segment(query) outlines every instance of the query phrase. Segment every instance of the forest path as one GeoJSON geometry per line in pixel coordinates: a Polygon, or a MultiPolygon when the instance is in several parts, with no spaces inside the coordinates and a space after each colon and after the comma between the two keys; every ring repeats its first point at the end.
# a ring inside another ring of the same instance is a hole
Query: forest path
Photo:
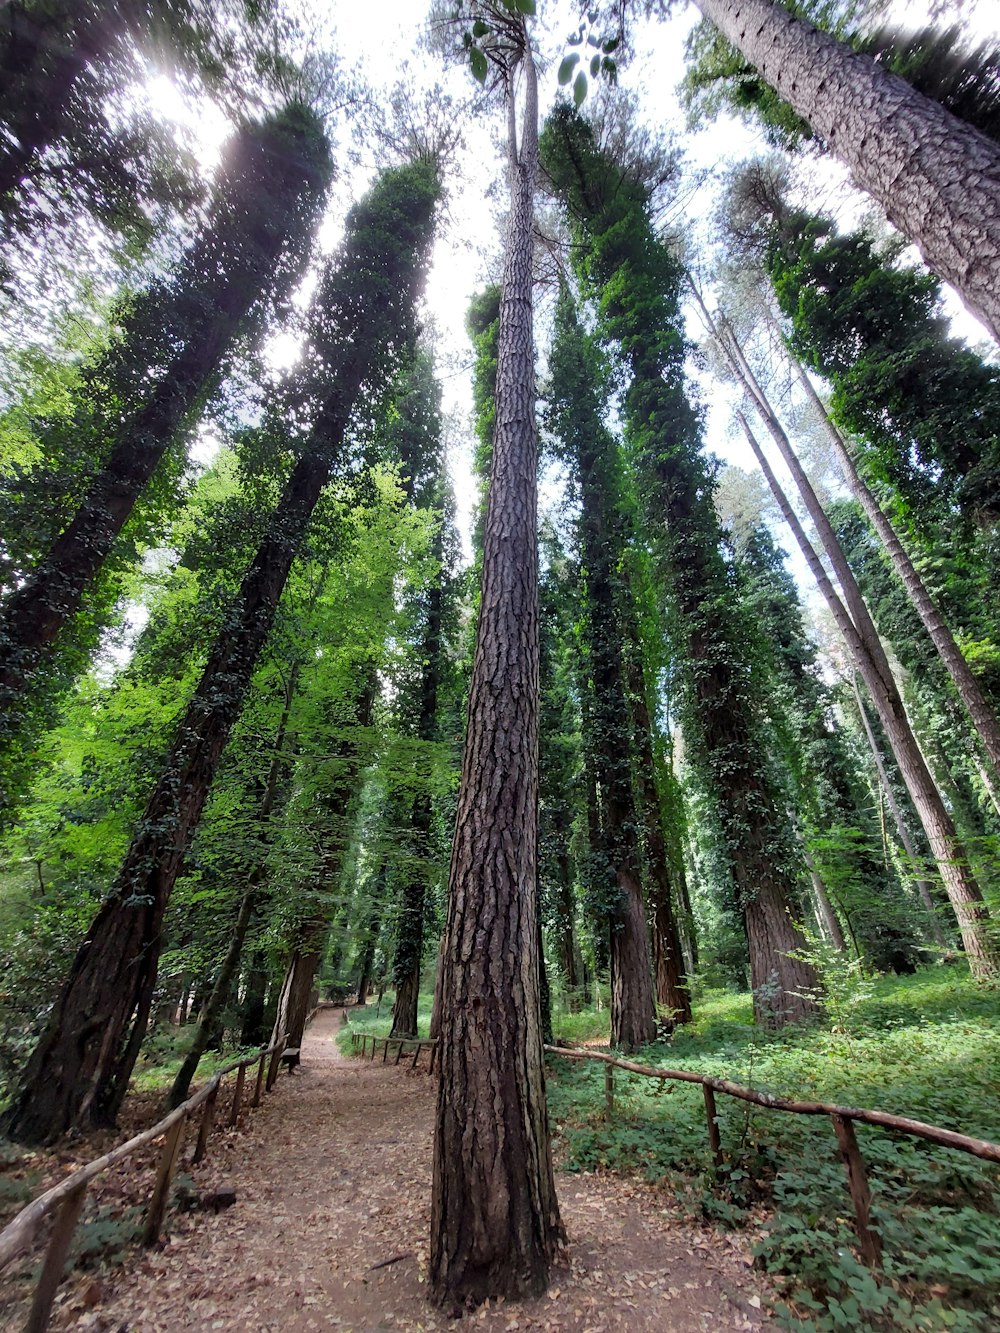
{"type": "Polygon", "coordinates": [[[238,1330],[254,1333],[304,1333],[311,1330],[363,1333],[378,1330],[564,1330],[574,1333],[647,1330],[663,1333],[711,1333],[762,1328],[768,1323],[755,1306],[761,1286],[739,1241],[695,1229],[671,1214],[669,1195],[616,1177],[559,1174],[558,1195],[569,1240],[565,1264],[555,1271],[549,1293],[538,1301],[482,1309],[458,1323],[427,1305],[425,1281],[429,1221],[434,1082],[425,1072],[343,1057],[334,1043],[342,1012],[322,1009],[303,1042],[302,1067],[292,1078],[283,1077],[241,1133],[217,1132],[206,1164],[190,1170],[201,1192],[229,1182],[239,1195],[235,1206],[216,1215],[198,1212],[168,1217],[169,1239],[160,1250],[131,1255],[104,1282],[94,1309],[73,1301],[61,1311],[54,1327],[110,1333],[178,1333],[182,1330],[238,1330]]]}

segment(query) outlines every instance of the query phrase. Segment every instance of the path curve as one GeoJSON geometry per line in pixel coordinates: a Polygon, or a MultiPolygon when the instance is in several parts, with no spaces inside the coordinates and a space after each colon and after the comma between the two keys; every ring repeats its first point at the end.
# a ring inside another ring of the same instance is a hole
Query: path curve
{"type": "Polygon", "coordinates": [[[216,1131],[208,1161],[200,1168],[184,1167],[202,1192],[230,1183],[239,1196],[234,1207],[216,1215],[200,1212],[168,1217],[169,1238],[158,1250],[134,1255],[97,1285],[63,1306],[53,1327],[106,1333],[186,1333],[190,1330],[250,1333],[379,1333],[383,1330],[547,1330],[583,1333],[647,1330],[662,1333],[724,1333],[766,1327],[758,1306],[761,1284],[740,1241],[697,1230],[670,1215],[668,1195],[617,1177],[560,1174],[557,1183],[569,1248],[546,1297],[519,1305],[495,1305],[457,1322],[428,1306],[425,1292],[434,1082],[425,1072],[342,1057],[335,1043],[342,1012],[322,1009],[304,1040],[301,1070],[283,1077],[241,1133],[216,1131]]]}

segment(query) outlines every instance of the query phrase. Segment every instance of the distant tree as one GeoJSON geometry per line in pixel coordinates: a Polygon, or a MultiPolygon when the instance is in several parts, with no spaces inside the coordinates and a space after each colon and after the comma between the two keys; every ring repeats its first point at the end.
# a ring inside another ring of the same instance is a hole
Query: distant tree
{"type": "Polygon", "coordinates": [[[799,957],[803,942],[790,915],[796,903],[796,878],[783,805],[767,758],[739,607],[720,549],[721,534],[714,506],[711,469],[701,452],[700,421],[685,392],[680,304],[681,267],[652,229],[647,188],[642,177],[600,151],[588,124],[564,105],[551,116],[543,136],[544,164],[576,224],[580,270],[598,302],[601,336],[618,350],[627,386],[623,406],[628,451],[643,502],[643,517],[677,629],[676,653],[682,669],[684,734],[703,776],[704,789],[719,808],[720,851],[747,932],[757,1019],[775,1026],[814,1012],[809,996],[816,979],[799,957]]]}

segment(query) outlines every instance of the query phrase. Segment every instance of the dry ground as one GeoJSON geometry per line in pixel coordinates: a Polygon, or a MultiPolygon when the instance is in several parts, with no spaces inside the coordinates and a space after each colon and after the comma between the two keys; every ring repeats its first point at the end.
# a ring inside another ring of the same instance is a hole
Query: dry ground
{"type": "Polygon", "coordinates": [[[610,1176],[560,1174],[557,1187],[569,1246],[546,1297],[522,1305],[494,1305],[456,1322],[427,1305],[424,1283],[429,1215],[433,1080],[423,1071],[342,1058],[334,1042],[341,1011],[322,1010],[304,1042],[302,1069],[279,1084],[241,1132],[216,1131],[207,1162],[189,1171],[201,1191],[230,1183],[239,1195],[235,1206],[216,1215],[199,1211],[168,1217],[168,1238],[157,1251],[131,1251],[124,1267],[66,1282],[52,1327],[104,1333],[179,1333],[183,1330],[239,1330],[251,1333],[306,1333],[307,1329],[365,1333],[376,1330],[565,1330],[569,1333],[646,1330],[674,1333],[717,1333],[766,1327],[762,1286],[739,1239],[698,1232],[672,1209],[669,1195],[610,1176]]]}

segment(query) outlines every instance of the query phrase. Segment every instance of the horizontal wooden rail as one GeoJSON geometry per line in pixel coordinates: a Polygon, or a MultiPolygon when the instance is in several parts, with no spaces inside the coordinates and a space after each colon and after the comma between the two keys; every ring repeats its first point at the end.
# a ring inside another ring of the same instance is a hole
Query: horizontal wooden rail
{"type": "Polygon", "coordinates": [[[367,1052],[367,1042],[372,1041],[371,1060],[374,1060],[377,1049],[382,1049],[384,1064],[387,1060],[390,1045],[396,1044],[397,1048],[395,1064],[399,1065],[405,1045],[414,1047],[411,1069],[416,1069],[421,1051],[427,1047],[432,1051],[427,1073],[432,1073],[434,1069],[438,1044],[437,1039],[423,1039],[411,1037],[383,1037],[368,1033],[351,1032],[352,1047],[356,1049],[360,1048],[363,1058],[367,1052]]]}
{"type": "Polygon", "coordinates": [[[247,1067],[258,1064],[257,1090],[252,1105],[258,1106],[261,1082],[267,1057],[282,1054],[288,1042],[285,1036],[268,1047],[236,1060],[219,1069],[204,1086],[153,1126],[78,1169],[25,1206],[0,1233],[0,1270],[30,1247],[45,1217],[58,1210],[25,1332],[42,1333],[48,1324],[55,1295],[89,1183],[100,1174],[153,1141],[165,1137],[143,1235],[144,1243],[151,1244],[159,1237],[172,1179],[180,1156],[186,1119],[200,1107],[204,1107],[195,1156],[200,1161],[206,1151],[216,1103],[223,1078],[239,1070],[229,1124],[237,1124],[247,1067]]]}
{"type": "Polygon", "coordinates": [[[714,1095],[720,1093],[769,1109],[797,1114],[828,1116],[832,1122],[847,1175],[856,1217],[856,1228],[863,1257],[873,1268],[879,1264],[881,1245],[877,1232],[872,1230],[870,1214],[871,1199],[864,1162],[854,1133],[853,1122],[865,1123],[913,1136],[993,1162],[1000,1163],[1000,1144],[976,1138],[910,1118],[865,1108],[847,1107],[828,1102],[787,1099],[696,1071],[666,1069],[644,1065],[601,1052],[546,1045],[546,1053],[570,1060],[599,1062],[605,1066],[605,1094],[608,1116],[612,1116],[614,1091],[613,1070],[618,1069],[645,1077],[699,1084],[703,1088],[710,1147],[716,1166],[721,1167],[723,1160],[714,1095]]]}

